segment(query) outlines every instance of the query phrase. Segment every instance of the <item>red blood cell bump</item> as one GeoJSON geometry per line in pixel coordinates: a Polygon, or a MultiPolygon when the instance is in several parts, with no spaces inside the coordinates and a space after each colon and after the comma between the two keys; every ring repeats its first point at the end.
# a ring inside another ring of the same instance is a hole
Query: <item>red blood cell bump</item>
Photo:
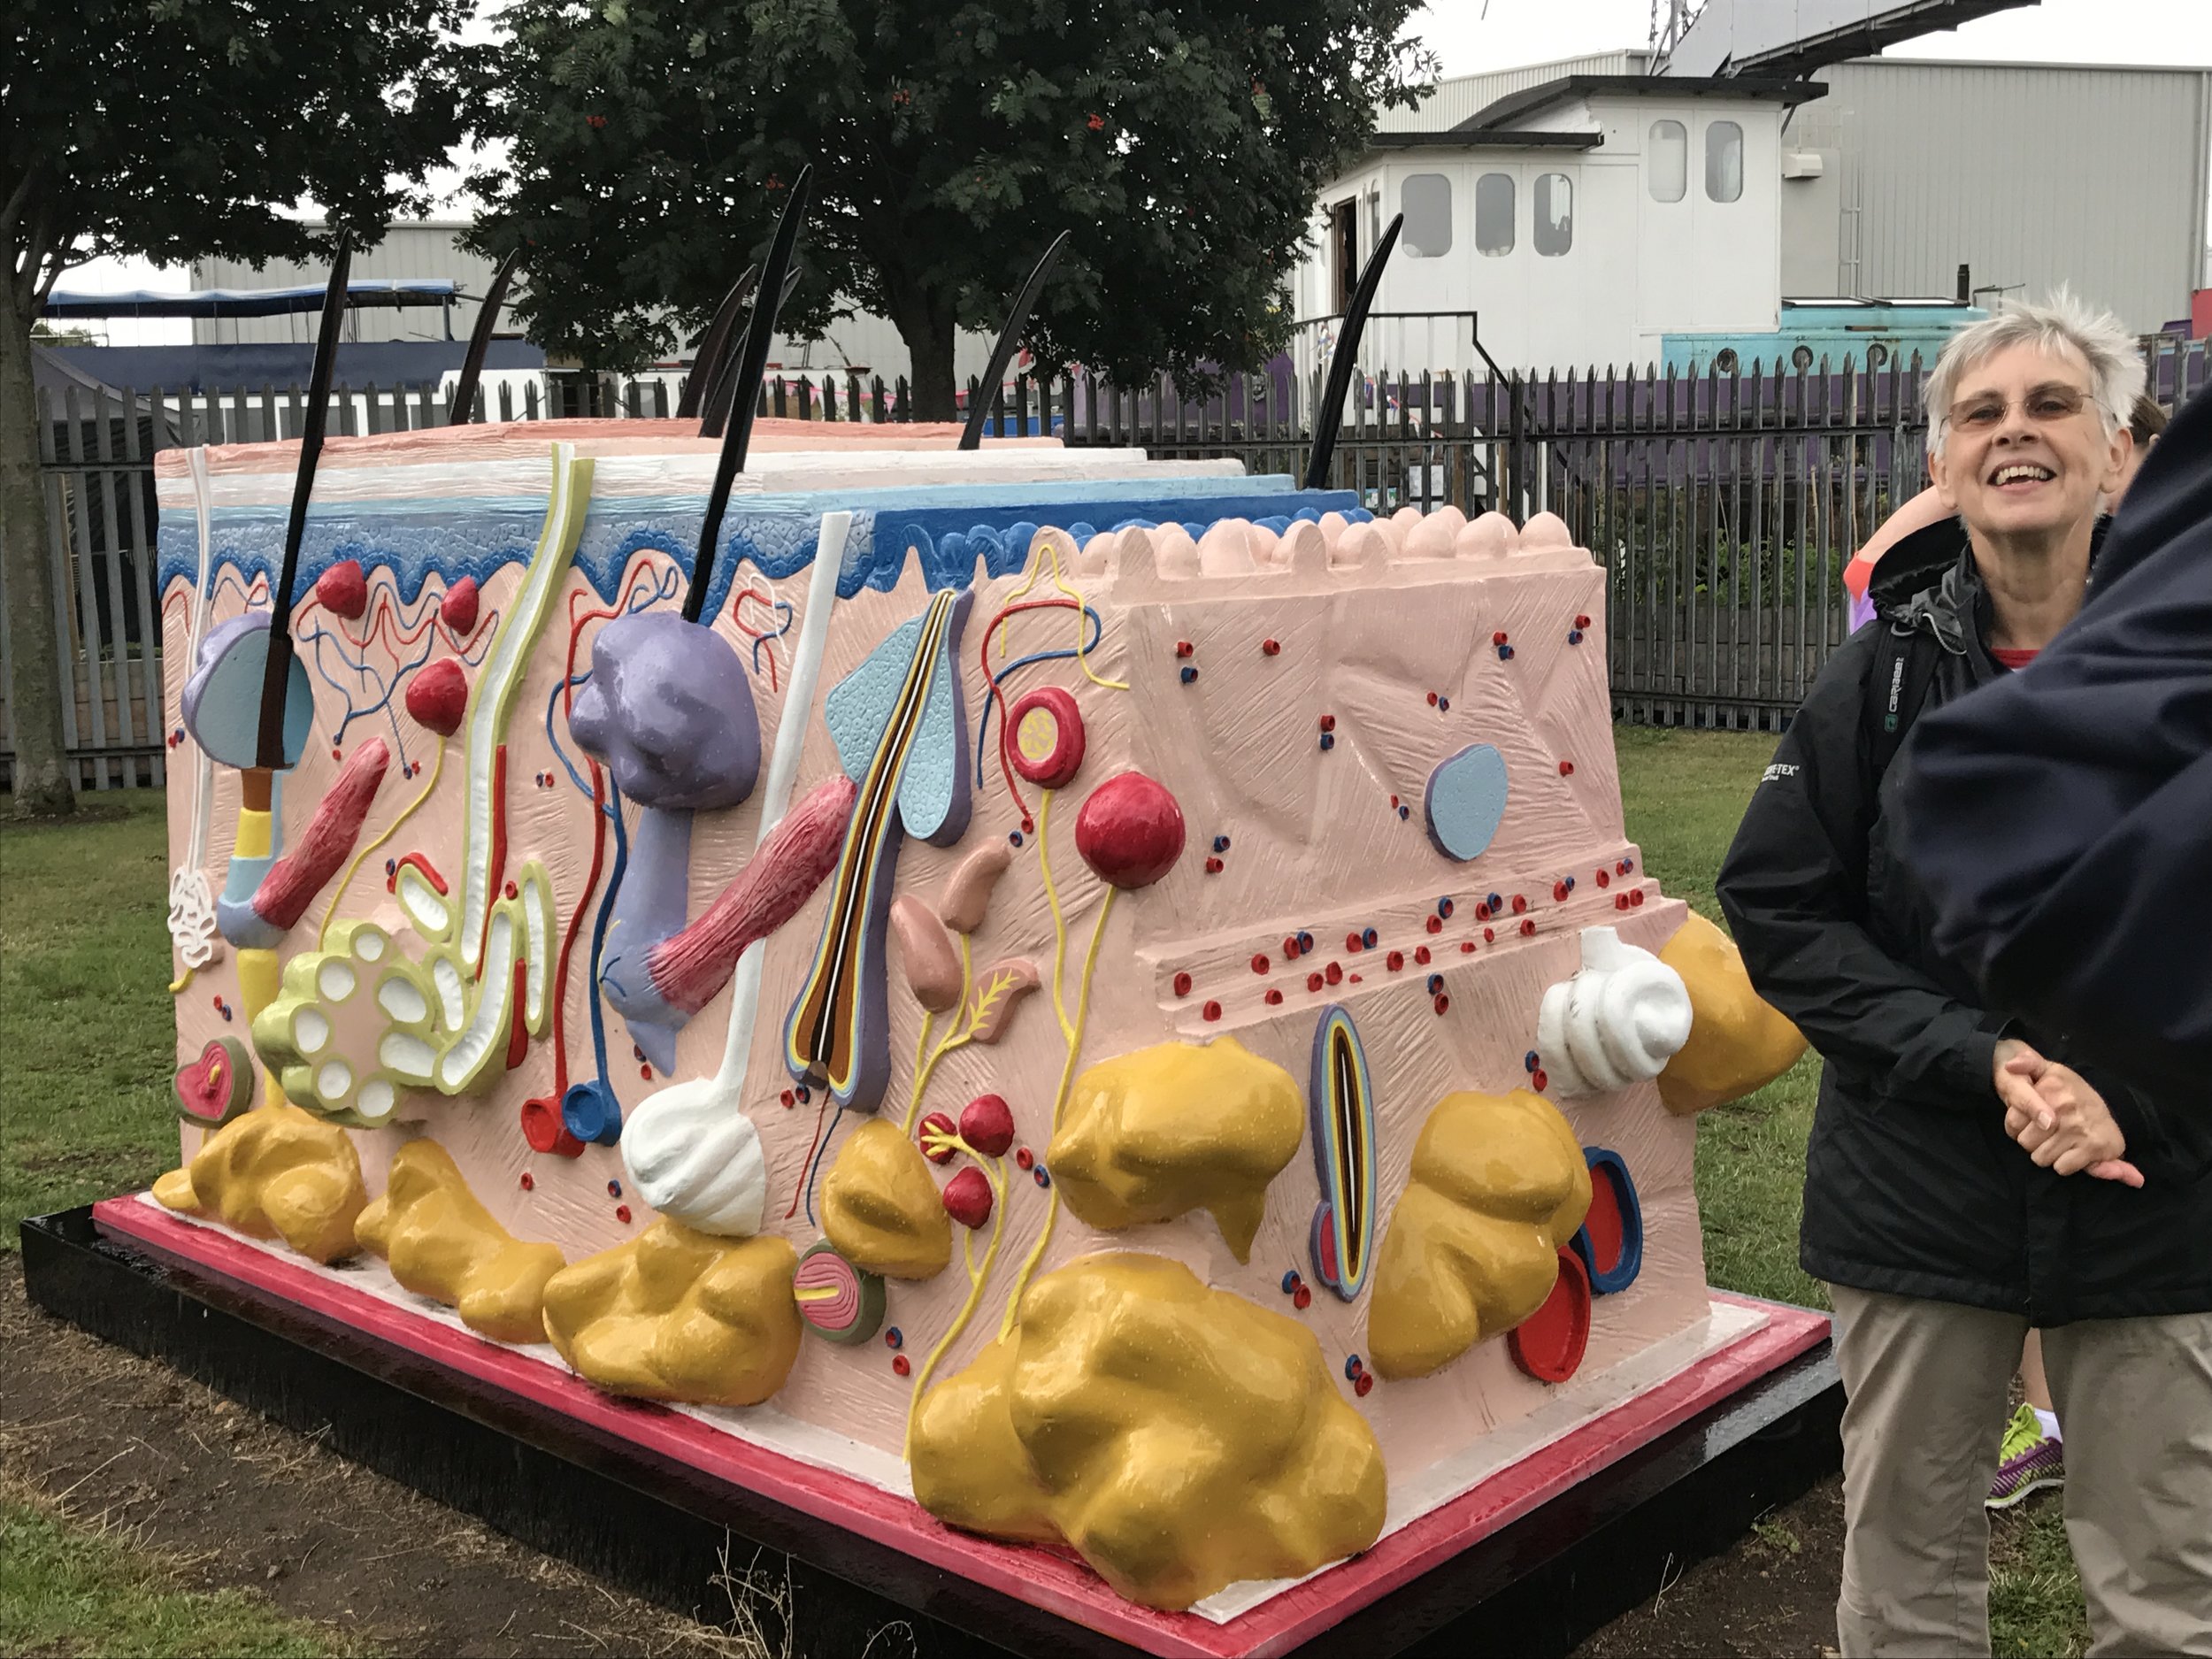
{"type": "Polygon", "coordinates": [[[941,1196],[945,1210],[954,1220],[972,1230],[979,1229],[988,1221],[993,1205],[993,1194],[988,1180],[979,1169],[972,1164],[962,1169],[945,1187],[941,1196]]]}
{"type": "Polygon", "coordinates": [[[1173,795],[1160,782],[1133,770],[1107,780],[1089,795],[1077,817],[1076,841],[1079,852],[1100,877],[1117,887],[1133,889],[1149,886],[1168,872],[1183,851],[1186,833],[1184,817],[1173,795]]]}
{"type": "Polygon", "coordinates": [[[940,1165],[950,1163],[957,1149],[945,1141],[957,1132],[952,1118],[941,1111],[933,1111],[925,1117],[918,1127],[918,1138],[925,1157],[940,1165]]]}
{"type": "Polygon", "coordinates": [[[997,1094],[986,1094],[973,1098],[962,1111],[959,1126],[960,1136],[979,1153],[994,1157],[1003,1156],[1011,1145],[1016,1129],[1009,1103],[997,1094]]]}

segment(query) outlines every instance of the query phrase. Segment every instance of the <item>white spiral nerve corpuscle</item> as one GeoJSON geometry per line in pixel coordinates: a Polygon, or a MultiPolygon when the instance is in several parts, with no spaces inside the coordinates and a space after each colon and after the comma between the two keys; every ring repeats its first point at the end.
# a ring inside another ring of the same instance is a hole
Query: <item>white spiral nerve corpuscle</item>
{"type": "Polygon", "coordinates": [[[752,1237],[761,1229],[766,1195],[767,1171],[757,1132],[749,1116],[729,1110],[709,1079],[695,1079],[664,1087],[632,1112],[623,1128],[619,1148],[636,1193],[655,1210],[705,1233],[734,1238],[752,1237]]]}
{"type": "Polygon", "coordinates": [[[1583,966],[1574,975],[1546,990],[1538,1018],[1538,1048],[1555,1094],[1582,1097],[1610,1092],[1656,1077],[1688,1039],[1694,1015],[1688,992],[1679,975],[1648,951],[1624,943],[1610,926],[1591,926],[1581,932],[1583,966]]]}

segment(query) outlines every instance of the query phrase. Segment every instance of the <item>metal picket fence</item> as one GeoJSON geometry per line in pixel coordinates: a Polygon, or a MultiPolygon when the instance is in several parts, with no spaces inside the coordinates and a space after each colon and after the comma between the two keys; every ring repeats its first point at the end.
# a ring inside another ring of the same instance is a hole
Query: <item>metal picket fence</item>
{"type": "MultiPolygon", "coordinates": [[[[1778,730],[1847,628],[1842,567],[1876,526],[1925,482],[1918,363],[1845,361],[1686,376],[1653,370],[1531,377],[1378,372],[1356,378],[1327,481],[1384,514],[1406,507],[1558,513],[1607,570],[1609,666],[1616,717],[1640,723],[1778,730]]],[[[303,394],[267,386],[205,394],[75,388],[39,394],[39,430],[60,656],[70,674],[63,733],[82,787],[161,786],[166,750],[154,548],[154,456],[167,448],[296,437],[303,394]]],[[[993,394],[992,432],[1056,434],[1071,445],[1136,445],[1161,457],[1233,457],[1254,473],[1303,475],[1318,389],[1280,358],[1269,372],[1229,377],[1204,397],[1184,396],[1164,377],[1143,388],[1115,388],[1084,374],[1018,379],[993,394]]],[[[572,375],[479,393],[479,419],[666,417],[680,393],[680,381],[572,375]]],[[[771,378],[758,393],[761,413],[781,418],[881,423],[912,418],[906,383],[826,373],[771,378]]],[[[443,403],[433,385],[335,389],[331,429],[352,434],[443,425],[443,403]]],[[[2146,341],[2153,391],[2170,409],[2212,380],[2205,342],[2146,341]]],[[[7,595],[0,588],[0,766],[12,772],[5,632],[7,595]]]]}

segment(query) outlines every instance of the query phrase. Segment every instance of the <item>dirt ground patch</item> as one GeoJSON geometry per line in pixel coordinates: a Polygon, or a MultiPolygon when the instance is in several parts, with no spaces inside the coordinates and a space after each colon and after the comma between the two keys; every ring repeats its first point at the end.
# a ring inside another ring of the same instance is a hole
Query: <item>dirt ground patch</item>
{"type": "Polygon", "coordinates": [[[1839,1586],[1844,1526],[1841,1480],[1838,1475],[1760,1519],[1752,1533],[1722,1554],[1688,1568],[1650,1601],[1613,1622],[1575,1650],[1573,1659],[1693,1659],[1727,1655],[1817,1658],[1836,1654],[1835,1603],[1839,1586]]]}
{"type": "MultiPolygon", "coordinates": [[[[400,1655],[734,1655],[758,1653],[736,1615],[723,1630],[681,1620],[328,1451],[158,1364],[104,1344],[27,1304],[18,1257],[0,1270],[0,1468],[84,1517],[190,1561],[188,1583],[255,1589],[288,1614],[333,1628],[346,1644],[400,1655]]],[[[1578,1649],[1577,1659],[1677,1655],[1800,1655],[1815,1659],[1832,1645],[1841,1537],[1840,1487],[1832,1480],[1762,1521],[1758,1532],[1720,1557],[1696,1566],[1578,1649]]]]}
{"type": "Polygon", "coordinates": [[[397,1655],[497,1659],[541,1655],[742,1655],[760,1651],[741,1636],[677,1618],[322,1448],[316,1436],[293,1433],[166,1369],[81,1333],[27,1302],[19,1256],[0,1263],[0,1471],[62,1503],[69,1513],[188,1561],[188,1586],[253,1588],[289,1615],[332,1628],[344,1645],[397,1655]]]}

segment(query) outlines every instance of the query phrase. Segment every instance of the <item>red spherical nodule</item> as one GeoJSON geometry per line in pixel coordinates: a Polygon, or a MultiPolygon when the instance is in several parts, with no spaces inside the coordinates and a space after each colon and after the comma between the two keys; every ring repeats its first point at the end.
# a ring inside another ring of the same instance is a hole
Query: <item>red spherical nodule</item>
{"type": "Polygon", "coordinates": [[[1079,813],[1075,830],[1078,851],[1097,875],[1118,888],[1133,889],[1149,886],[1165,875],[1180,856],[1187,837],[1184,816],[1173,795],[1160,782],[1133,770],[1108,780],[1090,795],[1079,813]]]}
{"type": "Polygon", "coordinates": [[[470,688],[466,673],[457,660],[446,657],[424,666],[410,679],[404,699],[408,713],[418,724],[441,736],[450,736],[458,730],[465,716],[470,688]]]}
{"type": "Polygon", "coordinates": [[[1270,1006],[1279,1006],[1284,1000],[1282,992],[1278,988],[1271,987],[1265,994],[1263,1001],[1270,1006]]]}
{"type": "Polygon", "coordinates": [[[1221,1017],[1223,1010],[1218,1001],[1209,1000],[1202,1008],[1202,1018],[1209,1022],[1217,1021],[1221,1017]]]}
{"type": "Polygon", "coordinates": [[[1009,1103],[999,1094],[987,1094],[972,1100],[962,1110],[959,1125],[960,1136],[979,1153],[994,1157],[1003,1156],[1012,1145],[1016,1127],[1009,1103]]]}
{"type": "Polygon", "coordinates": [[[1363,1398],[1370,1393],[1373,1386],[1373,1375],[1363,1370],[1354,1380],[1353,1386],[1356,1394],[1363,1398]]]}
{"type": "Polygon", "coordinates": [[[1187,972],[1178,972],[1174,977],[1172,983],[1175,995],[1179,996],[1187,995],[1192,988],[1193,983],[1191,975],[1187,972]]]}
{"type": "Polygon", "coordinates": [[[314,588],[316,597],[325,609],[346,619],[357,619],[366,612],[369,595],[365,572],[357,560],[345,559],[332,565],[318,578],[314,588]]]}
{"type": "Polygon", "coordinates": [[[1548,1087],[1548,1076],[1544,1070],[1540,1067],[1533,1071],[1530,1077],[1533,1087],[1540,1092],[1548,1087]]]}
{"type": "Polygon", "coordinates": [[[1270,970],[1271,964],[1269,959],[1264,953],[1256,953],[1250,958],[1250,968],[1255,974],[1266,974],[1270,970]]]}
{"type": "Polygon", "coordinates": [[[1307,1309],[1312,1301],[1310,1288],[1300,1282],[1293,1292],[1294,1307],[1301,1310],[1307,1309]]]}
{"type": "Polygon", "coordinates": [[[1430,962],[1432,954],[1429,948],[1425,945],[1417,948],[1414,956],[1415,964],[1425,965],[1430,962]]]}
{"type": "Polygon", "coordinates": [[[951,1218],[972,1230],[978,1230],[989,1220],[993,1206],[993,1194],[989,1182],[979,1169],[971,1165],[961,1170],[944,1188],[941,1196],[944,1208],[951,1218]]]}
{"type": "Polygon", "coordinates": [[[1342,971],[1339,963],[1330,962],[1324,971],[1324,977],[1326,983],[1333,985],[1341,982],[1342,971]]]}
{"type": "Polygon", "coordinates": [[[480,592],[478,583],[473,577],[464,576],[447,589],[440,603],[441,616],[448,628],[457,634],[466,637],[475,627],[480,612],[480,592]]]}
{"type": "Polygon", "coordinates": [[[950,1162],[957,1150],[945,1140],[957,1133],[956,1125],[949,1116],[941,1111],[933,1111],[924,1118],[918,1126],[918,1140],[926,1159],[941,1165],[950,1162]]]}
{"type": "Polygon", "coordinates": [[[895,1374],[903,1378],[910,1372],[910,1363],[904,1354],[895,1354],[892,1365],[895,1374]]]}

